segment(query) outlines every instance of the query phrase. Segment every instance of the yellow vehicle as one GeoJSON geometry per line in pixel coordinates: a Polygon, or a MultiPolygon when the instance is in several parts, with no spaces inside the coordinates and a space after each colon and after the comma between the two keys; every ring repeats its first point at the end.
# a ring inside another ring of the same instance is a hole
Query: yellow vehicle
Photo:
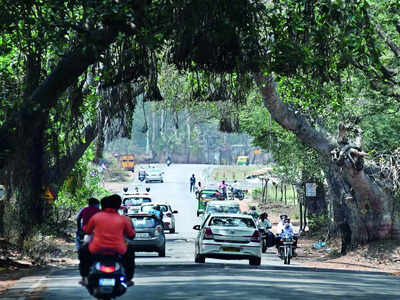
{"type": "Polygon", "coordinates": [[[125,169],[126,170],[134,172],[135,161],[134,163],[135,156],[132,154],[128,154],[124,155],[121,155],[120,158],[121,167],[125,169]]]}
{"type": "Polygon", "coordinates": [[[237,165],[247,165],[249,164],[249,160],[248,156],[238,156],[237,159],[237,165]]]}

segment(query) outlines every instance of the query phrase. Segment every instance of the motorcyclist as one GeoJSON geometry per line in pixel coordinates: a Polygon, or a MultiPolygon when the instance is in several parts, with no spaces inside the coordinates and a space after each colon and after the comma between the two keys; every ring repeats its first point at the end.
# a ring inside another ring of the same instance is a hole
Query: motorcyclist
{"type": "Polygon", "coordinates": [[[128,286],[133,284],[132,279],[134,274],[135,262],[135,258],[133,248],[126,245],[124,238],[134,238],[136,234],[131,221],[128,217],[119,215],[117,212],[121,204],[121,197],[115,194],[110,196],[104,197],[101,201],[102,211],[93,216],[83,228],[84,232],[87,234],[94,234],[91,242],[81,247],[79,251],[79,267],[82,278],[81,284],[87,285],[88,281],[87,277],[92,263],[92,255],[100,252],[105,249],[115,251],[123,256],[122,263],[126,272],[127,282],[128,286]]]}
{"type": "Polygon", "coordinates": [[[258,226],[263,227],[267,229],[271,228],[272,226],[271,222],[268,219],[268,214],[266,213],[262,213],[260,216],[260,218],[258,226]]]}
{"type": "Polygon", "coordinates": [[[249,213],[254,219],[254,220],[258,221],[259,215],[257,212],[257,208],[255,206],[251,206],[250,208],[250,212],[249,213]]]}
{"type": "Polygon", "coordinates": [[[280,214],[280,220],[277,225],[277,229],[276,231],[277,235],[280,235],[282,232],[284,225],[285,220],[287,217],[287,215],[286,214],[282,214],[281,216],[280,214]]]}
{"type": "Polygon", "coordinates": [[[219,185],[219,189],[220,188],[224,199],[228,198],[227,197],[227,186],[224,180],[223,180],[221,184],[219,185]]]}
{"type": "Polygon", "coordinates": [[[279,249],[282,244],[281,241],[281,237],[286,234],[289,234],[293,239],[293,256],[297,256],[297,255],[295,251],[297,247],[297,244],[298,238],[295,234],[294,229],[291,223],[290,218],[286,217],[283,221],[283,227],[281,233],[278,235],[277,233],[277,242],[276,247],[277,245],[278,256],[279,254],[279,249]]]}
{"type": "Polygon", "coordinates": [[[162,221],[163,215],[163,213],[162,213],[160,205],[156,205],[154,206],[149,210],[149,214],[153,214],[154,215],[161,221],[162,221]]]}
{"type": "Polygon", "coordinates": [[[76,221],[77,219],[77,228],[75,241],[76,243],[76,251],[75,249],[76,253],[82,245],[81,244],[81,239],[83,239],[83,235],[84,235],[82,228],[87,224],[89,220],[92,216],[100,211],[99,207],[100,203],[98,199],[94,198],[89,198],[88,201],[88,206],[84,208],[79,212],[76,221]]]}
{"type": "Polygon", "coordinates": [[[202,186],[200,181],[199,181],[197,186],[196,187],[196,191],[195,192],[196,196],[198,196],[202,189],[202,186]]]}

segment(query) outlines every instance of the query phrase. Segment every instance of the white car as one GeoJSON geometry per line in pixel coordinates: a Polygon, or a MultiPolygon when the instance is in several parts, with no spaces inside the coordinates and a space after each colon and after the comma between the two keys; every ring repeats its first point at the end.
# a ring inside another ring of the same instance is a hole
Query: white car
{"type": "Polygon", "coordinates": [[[164,172],[158,169],[151,169],[146,171],[145,181],[146,183],[153,182],[159,182],[163,183],[164,182],[163,177],[164,172]]]}
{"type": "Polygon", "coordinates": [[[170,233],[175,233],[175,216],[173,216],[179,212],[175,210],[174,211],[172,210],[170,205],[166,203],[160,203],[162,204],[156,203],[150,203],[148,204],[142,204],[141,208],[141,212],[146,213],[147,213],[151,210],[153,206],[158,205],[160,206],[160,209],[163,214],[163,219],[162,217],[164,228],[165,230],[169,230],[170,233]]]}
{"type": "Polygon", "coordinates": [[[122,202],[121,207],[118,212],[122,215],[129,215],[138,213],[140,210],[141,205],[144,203],[150,203],[152,202],[151,197],[149,193],[125,193],[122,197],[122,202]]]}
{"type": "Polygon", "coordinates": [[[199,231],[198,235],[195,242],[195,263],[205,263],[205,258],[230,259],[248,259],[250,265],[261,265],[261,235],[252,217],[248,215],[238,214],[208,214],[201,225],[196,225],[192,228],[199,231]]]}

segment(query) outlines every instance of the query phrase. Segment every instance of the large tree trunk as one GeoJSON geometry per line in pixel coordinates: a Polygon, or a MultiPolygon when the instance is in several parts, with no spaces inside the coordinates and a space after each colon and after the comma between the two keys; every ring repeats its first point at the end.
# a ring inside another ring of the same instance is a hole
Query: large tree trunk
{"type": "Polygon", "coordinates": [[[335,218],[340,224],[341,231],[346,250],[348,246],[353,247],[373,240],[394,238],[400,240],[399,216],[395,213],[393,196],[373,181],[368,175],[365,170],[357,165],[346,163],[338,167],[331,159],[331,151],[340,146],[337,140],[332,137],[329,133],[320,128],[314,128],[304,115],[300,114],[289,104],[281,100],[277,90],[277,86],[272,77],[260,73],[256,75],[256,81],[261,91],[265,107],[269,110],[271,117],[285,129],[294,133],[299,140],[313,148],[327,161],[331,164],[337,179],[328,179],[336,194],[335,203],[335,218]],[[339,212],[341,216],[336,216],[339,212]]]}

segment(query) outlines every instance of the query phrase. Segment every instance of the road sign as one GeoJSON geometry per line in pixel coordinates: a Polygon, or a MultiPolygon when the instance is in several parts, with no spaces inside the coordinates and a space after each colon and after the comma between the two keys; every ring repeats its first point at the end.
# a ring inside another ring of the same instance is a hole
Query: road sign
{"type": "Polygon", "coordinates": [[[307,183],[305,184],[306,190],[306,196],[309,197],[316,197],[316,192],[317,184],[315,183],[307,183]]]}
{"type": "Polygon", "coordinates": [[[55,199],[55,197],[53,193],[49,187],[47,187],[44,189],[43,198],[49,201],[50,202],[54,201],[55,199]]]}
{"type": "Polygon", "coordinates": [[[261,150],[260,149],[256,149],[255,151],[254,149],[254,154],[256,155],[260,155],[261,154],[261,150]]]}

